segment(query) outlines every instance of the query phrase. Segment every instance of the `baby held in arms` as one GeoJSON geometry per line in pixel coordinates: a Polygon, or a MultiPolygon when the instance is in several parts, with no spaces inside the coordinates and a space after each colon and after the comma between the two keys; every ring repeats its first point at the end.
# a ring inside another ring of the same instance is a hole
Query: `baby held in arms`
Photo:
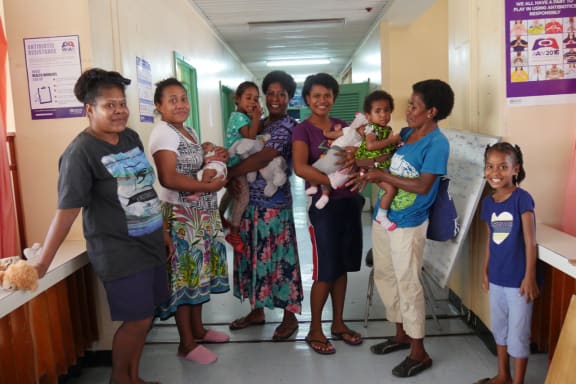
{"type": "MultiPolygon", "coordinates": [[[[204,152],[203,160],[204,159],[203,167],[197,172],[197,179],[204,183],[208,183],[215,178],[220,177],[227,178],[227,167],[226,163],[229,156],[228,151],[221,147],[219,147],[210,142],[206,142],[201,145],[204,152]],[[217,148],[222,148],[222,150],[217,150],[217,148]]],[[[186,199],[191,200],[197,200],[202,193],[202,191],[187,195],[186,199]]]]}
{"type": "MultiPolygon", "coordinates": [[[[333,140],[326,154],[314,163],[313,166],[327,175],[331,183],[330,186],[321,185],[322,195],[314,205],[319,209],[324,208],[329,201],[331,189],[336,189],[344,185],[348,178],[347,170],[341,170],[338,163],[341,158],[336,153],[344,151],[347,146],[358,147],[362,141],[362,136],[359,131],[364,125],[368,124],[368,121],[363,114],[357,113],[352,123],[347,127],[342,128],[338,127],[333,131],[327,130],[323,132],[324,136],[328,139],[333,140]]],[[[312,195],[316,194],[319,186],[311,184],[305,191],[307,195],[312,195]]]]}

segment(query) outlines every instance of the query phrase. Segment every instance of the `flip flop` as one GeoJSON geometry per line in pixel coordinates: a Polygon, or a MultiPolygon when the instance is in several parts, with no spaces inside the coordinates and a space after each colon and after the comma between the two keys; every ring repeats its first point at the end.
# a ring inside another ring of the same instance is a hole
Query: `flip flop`
{"type": "Polygon", "coordinates": [[[297,331],[298,327],[298,323],[294,324],[296,325],[290,326],[284,326],[281,324],[277,327],[273,335],[272,340],[275,341],[279,341],[286,340],[289,338],[297,331]]]}
{"type": "Polygon", "coordinates": [[[336,349],[333,346],[328,340],[324,341],[323,341],[319,339],[313,339],[306,336],[305,341],[310,348],[315,352],[322,355],[330,355],[336,353],[336,349]],[[323,346],[318,346],[318,344],[320,344],[323,346]]]}
{"type": "Polygon", "coordinates": [[[386,354],[397,351],[406,349],[410,349],[411,345],[410,343],[400,343],[396,341],[393,337],[385,338],[385,341],[371,346],[370,349],[373,354],[381,355],[386,354]]]}
{"type": "Polygon", "coordinates": [[[357,346],[363,343],[363,339],[359,333],[348,329],[348,330],[340,332],[331,332],[332,335],[334,340],[341,340],[347,344],[353,346],[357,346]]]}
{"type": "Polygon", "coordinates": [[[432,358],[427,358],[426,360],[422,361],[411,359],[410,357],[406,357],[400,364],[393,368],[392,373],[394,376],[403,378],[415,376],[416,375],[432,366],[432,358]]]}
{"type": "Polygon", "coordinates": [[[486,378],[484,378],[479,380],[474,384],[489,384],[491,380],[492,379],[488,377],[486,378]]]}
{"type": "Polygon", "coordinates": [[[229,325],[229,330],[238,330],[246,328],[251,326],[264,325],[265,323],[265,319],[253,321],[248,319],[249,315],[235,320],[229,325]]]}

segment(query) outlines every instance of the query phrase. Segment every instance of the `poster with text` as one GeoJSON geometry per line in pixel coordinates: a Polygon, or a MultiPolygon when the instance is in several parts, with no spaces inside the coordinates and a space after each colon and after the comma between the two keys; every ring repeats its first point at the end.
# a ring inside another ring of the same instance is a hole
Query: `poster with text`
{"type": "Polygon", "coordinates": [[[78,35],[67,36],[32,38],[24,38],[25,57],[32,119],[46,119],[80,117],[85,115],[84,106],[75,98],[73,90],[74,86],[81,73],[80,49],[78,35]]]}
{"type": "Polygon", "coordinates": [[[154,118],[153,114],[154,110],[153,95],[154,90],[153,89],[151,69],[150,63],[140,57],[136,57],[137,76],[140,120],[142,122],[153,122],[154,118]]]}
{"type": "Polygon", "coordinates": [[[576,102],[576,0],[536,0],[528,1],[506,0],[505,18],[506,22],[506,79],[508,104],[513,105],[527,105],[576,102]]]}

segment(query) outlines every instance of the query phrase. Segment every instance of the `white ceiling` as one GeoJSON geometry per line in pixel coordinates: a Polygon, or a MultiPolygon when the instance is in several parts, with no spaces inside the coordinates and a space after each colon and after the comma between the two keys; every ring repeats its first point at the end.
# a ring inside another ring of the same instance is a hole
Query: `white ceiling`
{"type": "Polygon", "coordinates": [[[265,61],[282,59],[329,58],[332,63],[323,65],[280,67],[296,77],[302,77],[310,73],[325,72],[337,76],[346,68],[356,50],[370,32],[382,19],[389,20],[393,23],[405,23],[416,17],[435,0],[282,0],[188,0],[201,13],[221,38],[256,77],[260,79],[273,68],[267,66],[265,61]],[[300,23],[296,21],[315,19],[338,19],[343,18],[345,24],[314,25],[300,23]],[[291,25],[277,25],[256,30],[247,23],[275,21],[291,21],[291,25]]]}

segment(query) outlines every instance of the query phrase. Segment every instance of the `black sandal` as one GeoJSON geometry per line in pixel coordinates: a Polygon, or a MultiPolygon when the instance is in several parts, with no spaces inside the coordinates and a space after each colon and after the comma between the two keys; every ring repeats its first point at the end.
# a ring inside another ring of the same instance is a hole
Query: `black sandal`
{"type": "Polygon", "coordinates": [[[410,377],[414,376],[432,366],[432,359],[428,357],[425,361],[414,360],[409,357],[406,357],[404,361],[392,369],[392,373],[394,376],[403,378],[410,377]]]}
{"type": "Polygon", "coordinates": [[[400,343],[396,341],[393,337],[385,338],[385,341],[371,346],[370,349],[373,354],[381,355],[386,354],[400,350],[409,349],[412,345],[409,343],[400,343]]]}

